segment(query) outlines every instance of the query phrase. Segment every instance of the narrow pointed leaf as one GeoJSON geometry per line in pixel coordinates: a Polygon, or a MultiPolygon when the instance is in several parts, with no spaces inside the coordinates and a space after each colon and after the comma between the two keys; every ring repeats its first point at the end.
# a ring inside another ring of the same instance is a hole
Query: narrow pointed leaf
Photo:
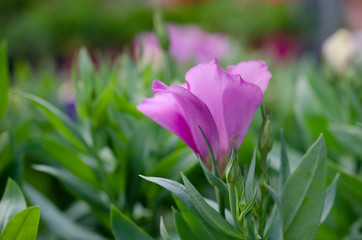
{"type": "Polygon", "coordinates": [[[174,151],[159,161],[157,165],[152,172],[152,175],[158,176],[170,179],[176,180],[181,177],[180,176],[179,174],[180,170],[185,172],[189,170],[197,164],[197,160],[195,158],[195,154],[187,148],[181,148],[174,151]]]}
{"type": "Polygon", "coordinates": [[[230,237],[240,238],[244,237],[229,224],[220,214],[209,205],[207,203],[201,195],[194,187],[184,175],[182,173],[182,177],[187,191],[193,204],[202,217],[213,226],[220,231],[227,235],[232,236],[230,237]]]}
{"type": "Polygon", "coordinates": [[[78,178],[66,170],[48,166],[40,165],[35,165],[34,168],[39,171],[47,173],[55,177],[63,183],[73,194],[91,204],[97,206],[97,208],[101,210],[105,213],[109,212],[110,201],[108,195],[103,191],[94,187],[88,183],[78,178]]]}
{"type": "Polygon", "coordinates": [[[78,59],[78,65],[80,74],[82,78],[87,79],[93,72],[93,64],[88,52],[86,48],[84,47],[82,47],[79,52],[78,59]]]}
{"type": "Polygon", "coordinates": [[[164,224],[163,218],[161,216],[160,225],[160,233],[162,240],[171,240],[171,239],[167,230],[164,224]]]}
{"type": "Polygon", "coordinates": [[[299,239],[301,240],[314,239],[316,235],[320,222],[322,214],[325,194],[325,186],[326,170],[325,166],[326,152],[323,136],[320,136],[317,141],[313,144],[304,156],[300,163],[287,181],[283,189],[281,198],[282,214],[281,216],[283,229],[283,235],[285,240],[299,239]]]}
{"type": "Polygon", "coordinates": [[[91,105],[93,102],[92,96],[92,92],[94,89],[94,83],[93,79],[95,74],[93,64],[91,59],[86,48],[82,47],[79,52],[77,60],[77,64],[73,66],[73,72],[72,76],[76,90],[76,109],[79,117],[85,119],[89,118],[89,112],[91,105]],[[80,76],[78,78],[77,72],[80,76]]]}
{"type": "Polygon", "coordinates": [[[77,128],[71,120],[62,112],[54,106],[48,102],[38,97],[31,94],[25,93],[15,93],[25,99],[29,101],[42,110],[48,119],[58,132],[78,149],[85,152],[86,148],[85,143],[81,136],[78,132],[77,128]]]}
{"type": "Polygon", "coordinates": [[[202,217],[196,208],[193,204],[189,195],[185,187],[181,184],[177,182],[168,179],[153,177],[147,177],[139,175],[144,179],[157,184],[163,187],[169,191],[183,204],[184,204],[191,214],[189,219],[192,219],[193,222],[196,218],[197,220],[211,236],[212,238],[209,239],[215,238],[214,239],[216,240],[226,238],[224,237],[226,236],[216,229],[208,222],[202,217]],[[192,218],[195,217],[195,219],[192,218]]]}
{"type": "Polygon", "coordinates": [[[278,208],[278,212],[280,212],[281,208],[281,203],[280,198],[278,192],[277,192],[272,188],[268,185],[266,185],[267,188],[269,192],[272,197],[278,208]]]}
{"type": "Polygon", "coordinates": [[[361,149],[362,141],[362,127],[344,124],[332,124],[329,128],[336,139],[343,147],[345,149],[355,155],[360,157],[360,160],[362,157],[362,147],[361,149]]]}
{"type": "Polygon", "coordinates": [[[193,234],[191,229],[185,221],[181,215],[177,210],[173,209],[173,213],[174,221],[176,226],[177,232],[178,233],[181,240],[196,240],[196,238],[193,234]]]}
{"type": "MultiPolygon", "coordinates": [[[[185,221],[191,229],[194,235],[197,236],[197,239],[205,239],[216,240],[222,238],[223,236],[218,237],[218,234],[213,233],[211,227],[206,227],[201,223],[200,219],[195,216],[181,201],[176,198],[174,198],[176,203],[182,214],[185,221]]],[[[198,216],[200,215],[197,212],[198,216]]]]}
{"type": "Polygon", "coordinates": [[[24,240],[22,239],[31,240],[36,240],[39,222],[40,216],[40,211],[39,207],[35,206],[36,207],[30,207],[20,212],[13,217],[9,222],[4,230],[0,236],[0,240],[24,240]]]}
{"type": "Polygon", "coordinates": [[[250,239],[255,240],[256,240],[255,232],[254,231],[254,227],[251,216],[252,216],[252,215],[251,211],[246,217],[246,223],[249,234],[250,239]]]}
{"type": "Polygon", "coordinates": [[[278,212],[271,227],[270,231],[267,236],[266,240],[281,240],[283,239],[282,232],[282,225],[279,212],[278,212]]]}
{"type": "Polygon", "coordinates": [[[107,86],[99,96],[94,103],[92,115],[92,117],[94,120],[98,120],[104,112],[107,106],[112,100],[114,95],[113,92],[116,85],[117,76],[114,71],[114,73],[111,75],[111,79],[109,82],[107,86]]]}
{"type": "Polygon", "coordinates": [[[90,167],[90,166],[85,163],[80,156],[82,155],[75,150],[73,150],[66,146],[60,143],[59,140],[50,138],[42,137],[41,140],[43,145],[49,154],[65,168],[71,172],[78,177],[91,184],[95,186],[99,185],[98,180],[94,173],[90,167]]]}
{"type": "Polygon", "coordinates": [[[182,202],[189,208],[193,208],[193,205],[187,193],[185,186],[175,181],[167,179],[154,177],[147,177],[140,175],[140,176],[146,180],[157,184],[163,187],[169,191],[173,194],[182,202]]]}
{"type": "Polygon", "coordinates": [[[121,212],[119,212],[116,208],[112,207],[111,214],[111,223],[112,231],[116,240],[152,240],[152,238],[121,212]]]}
{"type": "MultiPolygon", "coordinates": [[[[198,126],[204,138],[207,145],[211,160],[212,166],[212,170],[213,174],[217,177],[219,177],[219,173],[217,167],[215,158],[214,154],[212,150],[209,142],[205,135],[205,134],[199,125],[198,126]]],[[[222,174],[221,172],[220,174],[222,174]]]]}
{"type": "Polygon", "coordinates": [[[321,223],[324,222],[333,206],[335,197],[336,195],[337,186],[338,180],[340,175],[338,173],[334,178],[332,182],[326,191],[326,197],[325,195],[324,206],[321,221],[321,223]]]}
{"type": "Polygon", "coordinates": [[[254,150],[253,158],[252,159],[249,169],[247,177],[245,183],[245,196],[247,201],[251,199],[253,197],[254,193],[254,177],[255,173],[256,157],[256,150],[254,150]]]}
{"type": "Polygon", "coordinates": [[[63,239],[76,239],[99,240],[104,240],[105,238],[90,230],[83,227],[69,218],[56,207],[51,201],[46,198],[34,188],[25,183],[24,188],[25,193],[32,203],[39,205],[41,212],[41,219],[49,228],[53,232],[58,236],[63,239]]]}
{"type": "Polygon", "coordinates": [[[211,186],[217,187],[216,188],[220,191],[224,198],[226,203],[229,203],[229,197],[227,185],[219,178],[217,177],[209,171],[203,163],[199,157],[199,162],[202,168],[207,180],[211,186]]]}
{"type": "Polygon", "coordinates": [[[2,231],[13,216],[14,216],[19,212],[25,209],[26,208],[26,204],[25,199],[21,190],[17,184],[16,182],[9,178],[7,182],[5,190],[0,203],[0,232],[2,231]]]}
{"type": "Polygon", "coordinates": [[[349,203],[355,206],[356,206],[359,211],[362,211],[362,191],[356,191],[356,189],[360,189],[362,185],[362,180],[357,176],[355,176],[343,171],[337,164],[330,161],[328,161],[328,176],[334,176],[339,173],[340,175],[338,182],[338,193],[339,195],[343,195],[347,199],[349,203]]]}
{"type": "Polygon", "coordinates": [[[289,162],[285,146],[283,131],[281,130],[280,138],[281,150],[281,157],[280,162],[281,160],[280,167],[280,171],[279,186],[279,190],[280,192],[290,175],[290,169],[289,162]]]}

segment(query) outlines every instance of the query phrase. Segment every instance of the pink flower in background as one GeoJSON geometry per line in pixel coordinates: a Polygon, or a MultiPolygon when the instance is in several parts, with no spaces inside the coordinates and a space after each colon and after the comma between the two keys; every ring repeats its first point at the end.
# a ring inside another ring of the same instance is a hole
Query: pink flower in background
{"type": "Polygon", "coordinates": [[[138,60],[146,64],[152,63],[153,67],[156,69],[161,68],[159,67],[163,65],[164,59],[163,55],[162,50],[158,41],[157,36],[153,33],[144,33],[137,36],[134,41],[134,47],[136,56],[138,60]]]}
{"type": "MultiPolygon", "coordinates": [[[[167,28],[170,40],[170,47],[169,51],[172,58],[183,63],[193,62],[200,63],[214,59],[214,58],[223,59],[227,58],[230,54],[231,44],[230,39],[226,36],[222,34],[216,34],[208,33],[193,25],[179,25],[169,24],[167,28]]],[[[146,62],[152,62],[156,65],[162,63],[162,51],[156,36],[154,33],[144,33],[136,37],[135,42],[135,50],[137,55],[141,55],[141,59],[146,62]]]]}
{"type": "Polygon", "coordinates": [[[170,40],[170,55],[177,60],[182,62],[195,61],[195,63],[201,63],[212,60],[213,58],[224,59],[230,54],[230,49],[231,45],[230,41],[228,37],[222,34],[210,33],[205,32],[196,26],[192,25],[187,25],[183,26],[179,25],[168,25],[168,29],[170,40]]]}
{"type": "Polygon", "coordinates": [[[262,100],[263,93],[267,87],[271,75],[266,64],[262,61],[256,61],[240,62],[237,66],[228,66],[228,71],[224,71],[215,60],[210,62],[198,65],[190,69],[185,76],[186,84],[167,86],[163,83],[156,80],[153,84],[154,97],[143,100],[141,104],[137,106],[137,109],[149,117],[157,123],[175,134],[183,140],[195,153],[199,155],[207,167],[211,169],[211,161],[206,144],[198,125],[202,128],[209,142],[217,161],[218,169],[222,175],[232,152],[233,139],[237,138],[239,148],[246,134],[255,112],[262,100]]]}

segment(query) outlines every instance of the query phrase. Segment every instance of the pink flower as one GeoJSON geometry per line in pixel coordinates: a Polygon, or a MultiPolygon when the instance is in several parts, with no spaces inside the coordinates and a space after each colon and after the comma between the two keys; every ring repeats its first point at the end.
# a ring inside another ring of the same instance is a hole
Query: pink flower
{"type": "MultiPolygon", "coordinates": [[[[205,32],[196,26],[194,25],[183,25],[168,24],[167,28],[170,41],[170,47],[169,51],[172,58],[183,63],[193,62],[198,63],[209,61],[215,58],[224,59],[231,54],[231,42],[229,38],[223,34],[209,33],[205,32]]],[[[137,36],[134,43],[136,55],[140,55],[142,60],[148,63],[155,63],[156,66],[163,62],[162,55],[162,50],[154,33],[144,33],[137,36]]]]}
{"type": "Polygon", "coordinates": [[[215,58],[222,59],[226,58],[230,53],[230,46],[231,44],[229,38],[225,35],[218,33],[208,33],[194,25],[187,25],[183,26],[179,25],[172,25],[168,25],[168,29],[170,40],[170,55],[175,59],[181,62],[186,62],[193,61],[196,63],[202,63],[211,60],[215,58]]]}
{"type": "Polygon", "coordinates": [[[263,61],[255,61],[241,62],[235,66],[229,66],[226,72],[218,65],[216,60],[195,66],[188,71],[185,76],[186,84],[167,86],[163,83],[156,80],[153,84],[154,97],[143,100],[141,104],[137,106],[137,109],[149,117],[157,123],[175,134],[187,144],[194,152],[200,156],[202,160],[209,169],[211,168],[211,160],[206,143],[198,126],[204,131],[216,159],[219,171],[222,175],[231,154],[233,141],[236,137],[239,148],[246,134],[255,112],[262,100],[263,93],[267,87],[271,74],[263,61]]]}

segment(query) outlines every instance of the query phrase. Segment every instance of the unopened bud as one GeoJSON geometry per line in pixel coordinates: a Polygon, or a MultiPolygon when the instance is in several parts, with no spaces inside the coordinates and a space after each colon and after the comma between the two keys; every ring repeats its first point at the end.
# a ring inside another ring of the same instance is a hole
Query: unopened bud
{"type": "Polygon", "coordinates": [[[169,48],[170,43],[166,25],[162,14],[161,10],[156,10],[154,14],[154,19],[153,17],[154,22],[154,26],[155,32],[159,42],[162,49],[167,52],[169,48]]]}
{"type": "Polygon", "coordinates": [[[273,142],[273,138],[271,125],[270,114],[268,113],[263,112],[263,120],[261,128],[259,134],[259,150],[262,154],[266,154],[271,150],[273,142]]]}
{"type": "Polygon", "coordinates": [[[237,155],[237,143],[235,142],[234,144],[233,151],[226,170],[226,179],[228,183],[234,183],[238,182],[241,178],[241,170],[238,162],[237,155]]]}

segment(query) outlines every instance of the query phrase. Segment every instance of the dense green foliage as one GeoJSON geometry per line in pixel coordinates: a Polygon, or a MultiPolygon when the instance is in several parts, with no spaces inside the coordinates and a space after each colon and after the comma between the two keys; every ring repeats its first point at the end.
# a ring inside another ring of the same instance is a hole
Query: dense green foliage
{"type": "MultiPolygon", "coordinates": [[[[85,48],[81,48],[74,58],[71,69],[57,71],[50,62],[35,71],[26,61],[14,61],[9,75],[7,44],[1,43],[0,51],[0,184],[3,194],[0,203],[0,239],[49,239],[173,239],[177,236],[181,239],[306,239],[361,239],[362,203],[362,151],[362,87],[360,79],[361,67],[355,64],[346,75],[335,74],[333,70],[309,57],[284,67],[274,63],[269,64],[273,77],[262,102],[273,114],[263,108],[256,114],[241,148],[233,151],[225,179],[220,179],[214,166],[210,172],[182,141],[138,112],[136,106],[145,97],[152,96],[151,87],[153,79],[160,79],[169,84],[182,82],[188,66],[172,61],[164,65],[170,69],[153,69],[151,64],[140,64],[133,60],[127,51],[111,62],[107,56],[96,55],[93,60],[85,48]],[[63,93],[75,92],[69,96],[63,93]]],[[[45,52],[54,47],[62,53],[68,42],[60,37],[63,24],[83,25],[73,21],[79,12],[90,15],[89,19],[102,30],[109,22],[120,24],[117,42],[129,41],[139,29],[149,28],[150,9],[136,8],[124,9],[124,15],[110,14],[103,18],[92,18],[98,5],[92,1],[82,7],[55,14],[55,10],[73,3],[55,1],[57,7],[45,6],[37,9],[35,16],[41,18],[42,14],[54,16],[49,28],[39,28],[43,31],[58,29],[57,34],[49,33],[56,41],[47,39],[48,33],[36,33],[34,48],[42,47],[45,52]],[[138,14],[142,15],[138,26],[123,27],[133,18],[137,18],[138,14]]],[[[183,12],[199,11],[201,6],[209,9],[198,23],[206,27],[214,25],[214,30],[224,29],[218,18],[211,18],[217,7],[231,12],[230,19],[237,15],[241,20],[249,18],[253,11],[231,9],[229,4],[216,6],[211,3],[189,9],[186,5],[176,11],[171,9],[165,13],[166,18],[186,22],[183,12]]],[[[267,15],[254,22],[255,26],[241,30],[239,34],[251,33],[257,35],[272,29],[290,27],[280,9],[275,5],[275,16],[267,15]],[[270,19],[274,20],[263,28],[270,19]]],[[[25,52],[18,48],[14,31],[24,34],[22,27],[32,30],[25,25],[15,29],[11,24],[7,27],[11,58],[25,52]]],[[[37,26],[39,20],[29,12],[17,21],[37,26]]],[[[237,49],[235,53],[237,61],[260,57],[237,49]]],[[[80,31],[88,41],[107,43],[104,39],[92,39],[92,32],[80,31]]],[[[227,59],[222,65],[235,64],[234,59],[227,59]]],[[[227,24],[229,32],[238,30],[231,24],[227,24]]],[[[197,14],[191,14],[196,22],[197,14]]]]}

